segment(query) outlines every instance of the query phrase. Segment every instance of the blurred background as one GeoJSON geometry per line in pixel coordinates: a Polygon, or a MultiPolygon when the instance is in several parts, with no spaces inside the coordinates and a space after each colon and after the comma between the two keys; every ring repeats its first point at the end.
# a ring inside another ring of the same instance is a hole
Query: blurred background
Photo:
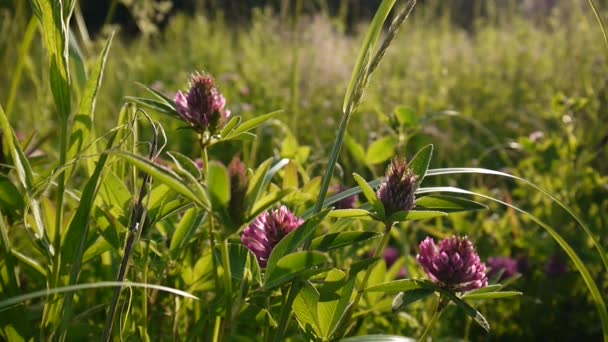
{"type": "MultiPolygon", "coordinates": [[[[547,0],[420,0],[389,50],[352,122],[336,176],[340,182],[353,185],[351,173],[356,171],[368,179],[382,175],[387,162],[395,153],[409,157],[428,142],[436,146],[431,167],[482,167],[511,172],[542,186],[573,207],[597,236],[603,246],[608,246],[608,77],[607,51],[600,28],[587,1],[547,0]]],[[[259,130],[257,162],[273,155],[295,159],[309,175],[320,175],[334,138],[346,87],[367,26],[380,1],[344,0],[219,1],[88,0],[78,2],[71,23],[71,66],[77,84],[87,78],[77,61],[92,65],[111,31],[119,34],[112,47],[97,105],[96,123],[99,133],[114,126],[125,96],[143,94],[134,82],[143,82],[171,96],[186,86],[188,77],[194,70],[206,70],[214,74],[233,114],[248,117],[284,108],[282,119],[259,130]]],[[[492,204],[487,212],[454,217],[435,225],[417,224],[407,233],[414,242],[426,235],[447,236],[455,232],[473,237],[483,258],[505,256],[518,260],[520,277],[510,287],[525,292],[521,299],[491,302],[481,308],[494,330],[487,336],[458,313],[448,313],[440,327],[445,336],[469,337],[474,340],[600,340],[602,335],[598,317],[583,282],[552,239],[527,218],[492,204]]],[[[0,0],[0,102],[18,130],[46,155],[55,158],[54,106],[50,92],[46,56],[27,0],[0,0]]],[[[424,180],[430,185],[455,185],[486,193],[524,208],[556,228],[576,249],[591,270],[604,295],[608,292],[608,276],[590,243],[575,222],[543,196],[523,184],[490,177],[465,176],[424,180]]],[[[196,156],[192,135],[177,132],[180,123],[156,114],[170,136],[169,149],[196,156]]],[[[404,333],[410,323],[402,315],[373,317],[375,332],[404,333]]],[[[608,1],[596,1],[601,15],[607,18],[608,1]]],[[[210,151],[218,159],[230,159],[222,150],[210,151]]]]}

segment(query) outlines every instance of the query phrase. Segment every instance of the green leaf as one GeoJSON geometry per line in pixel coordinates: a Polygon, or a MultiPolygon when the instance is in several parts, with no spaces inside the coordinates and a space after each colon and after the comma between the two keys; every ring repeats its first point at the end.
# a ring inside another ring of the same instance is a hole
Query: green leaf
{"type": "Polygon", "coordinates": [[[185,211],[181,219],[177,225],[176,229],[172,236],[169,249],[172,256],[177,257],[180,251],[183,251],[188,242],[188,241],[198,227],[200,227],[204,220],[205,214],[196,208],[191,208],[185,211]]]}
{"type": "Polygon", "coordinates": [[[144,84],[137,82],[135,82],[136,84],[149,92],[156,97],[163,103],[167,105],[172,108],[175,112],[175,102],[171,99],[165,95],[158,91],[144,84]]]}
{"type": "Polygon", "coordinates": [[[427,219],[445,216],[449,215],[447,213],[438,211],[425,211],[413,210],[411,211],[400,211],[395,213],[390,216],[387,220],[393,222],[414,221],[427,219]]]}
{"type": "Polygon", "coordinates": [[[424,280],[416,279],[402,279],[371,286],[365,289],[366,292],[383,292],[389,294],[403,292],[420,289],[428,289],[428,287],[425,287],[425,283],[424,280]]]}
{"type": "Polygon", "coordinates": [[[85,263],[89,261],[107,251],[111,250],[114,247],[104,238],[100,237],[88,247],[84,254],[83,253],[82,262],[85,263]]]}
{"type": "MultiPolygon", "coordinates": [[[[5,114],[1,105],[0,106],[0,127],[3,133],[3,140],[10,155],[17,174],[17,177],[22,185],[26,190],[28,194],[34,191],[34,179],[30,163],[21,147],[15,134],[5,114]]],[[[35,235],[37,239],[45,239],[45,234],[44,214],[42,211],[39,202],[31,198],[29,203],[35,222],[35,235]]]]}
{"type": "Polygon", "coordinates": [[[148,160],[127,152],[121,151],[109,151],[108,153],[114,154],[124,159],[142,171],[148,174],[156,180],[170,187],[174,190],[192,201],[203,208],[209,209],[208,206],[208,199],[205,197],[201,197],[199,193],[191,190],[190,188],[174,175],[170,173],[160,166],[153,163],[148,160]]]}
{"type": "Polygon", "coordinates": [[[420,184],[423,180],[426,175],[430,162],[432,155],[433,150],[433,146],[434,145],[430,144],[421,149],[417,153],[409,162],[408,166],[414,173],[414,174],[418,176],[418,184],[420,184]]]}
{"type": "Polygon", "coordinates": [[[81,151],[84,144],[89,143],[89,137],[91,133],[93,125],[96,100],[101,85],[108,54],[114,36],[113,32],[108,39],[99,57],[85,86],[84,93],[82,97],[76,114],[73,120],[72,132],[70,138],[70,144],[67,156],[68,161],[73,158],[81,151]]]}
{"type": "Polygon", "coordinates": [[[350,152],[356,161],[362,164],[364,164],[366,160],[365,151],[363,147],[353,139],[350,135],[346,134],[344,138],[344,143],[349,152],[350,152]]]}
{"type": "Polygon", "coordinates": [[[384,206],[377,196],[373,190],[363,178],[357,174],[353,172],[353,176],[358,184],[367,200],[374,208],[379,219],[379,220],[383,221],[385,218],[385,211],[384,206]]]}
{"type": "Polygon", "coordinates": [[[73,63],[72,66],[75,71],[76,77],[75,77],[79,87],[81,88],[84,86],[87,79],[87,74],[83,55],[76,38],[72,30],[69,30],[69,41],[69,55],[73,63]]]}
{"type": "Polygon", "coordinates": [[[437,195],[431,195],[419,198],[415,200],[416,209],[429,210],[436,210],[451,213],[456,212],[480,210],[487,209],[486,205],[470,200],[458,197],[437,195]]]}
{"type": "Polygon", "coordinates": [[[237,136],[259,126],[272,118],[283,112],[282,110],[278,110],[267,114],[257,116],[254,118],[246,121],[242,123],[238,126],[230,133],[224,139],[232,139],[237,136]]]}
{"type": "Polygon", "coordinates": [[[398,293],[394,298],[392,304],[392,311],[395,312],[401,310],[405,307],[410,304],[428,297],[428,296],[432,295],[435,291],[430,289],[414,289],[412,290],[398,293]]]}
{"type": "Polygon", "coordinates": [[[355,283],[356,277],[352,277],[345,282],[346,274],[342,271],[333,268],[327,275],[319,290],[320,296],[318,304],[318,311],[320,336],[327,339],[334,334],[336,328],[341,319],[344,315],[351,298],[355,283]]]}
{"type": "Polygon", "coordinates": [[[396,117],[398,121],[401,126],[409,127],[418,126],[419,120],[415,110],[411,108],[403,106],[398,106],[400,107],[395,108],[394,112],[396,117]]]}
{"type": "Polygon", "coordinates": [[[22,214],[24,209],[25,205],[24,197],[17,188],[11,181],[9,178],[3,175],[0,175],[0,205],[1,211],[5,214],[12,214],[17,212],[22,214]]]}
{"type": "MultiPolygon", "coordinates": [[[[89,230],[91,213],[102,178],[102,173],[108,158],[108,154],[101,154],[93,174],[86,183],[79,201],[79,205],[74,215],[71,220],[66,232],[63,235],[61,250],[62,250],[62,264],[71,266],[72,270],[70,278],[70,286],[76,283],[85,246],[89,230]]],[[[106,150],[110,150],[116,137],[116,130],[109,140],[106,146],[106,150]]]]}
{"type": "Polygon", "coordinates": [[[286,255],[277,261],[271,271],[267,270],[264,286],[265,289],[273,288],[281,285],[299,276],[306,274],[311,275],[324,271],[324,269],[318,268],[330,262],[327,255],[316,251],[303,251],[286,255]]]}
{"type": "Polygon", "coordinates": [[[125,96],[124,99],[130,101],[164,114],[171,116],[172,118],[176,118],[181,119],[173,107],[163,102],[156,100],[145,98],[129,96],[125,96]]]}
{"type": "Polygon", "coordinates": [[[273,160],[270,158],[265,161],[261,164],[257,168],[250,179],[249,185],[246,196],[246,201],[250,207],[254,205],[257,200],[261,195],[263,191],[262,186],[264,182],[264,178],[273,160]]]}
{"type": "Polygon", "coordinates": [[[369,147],[366,153],[365,160],[368,164],[379,164],[384,162],[388,160],[394,156],[396,147],[398,142],[396,138],[392,136],[388,136],[379,139],[373,142],[369,147]]]}
{"type": "Polygon", "coordinates": [[[174,152],[166,152],[174,162],[178,170],[183,173],[187,173],[197,179],[201,178],[201,171],[193,160],[181,153],[173,151],[174,152]]]}
{"type": "Polygon", "coordinates": [[[366,86],[364,85],[362,80],[368,76],[367,73],[371,59],[372,52],[374,51],[379,37],[385,22],[396,0],[384,0],[380,5],[371,23],[363,43],[353,70],[350,82],[349,82],[343,103],[343,113],[350,113],[353,109],[354,102],[358,99],[353,99],[353,97],[358,88],[366,86]]]}
{"type": "Polygon", "coordinates": [[[254,219],[258,216],[263,212],[268,209],[272,206],[280,201],[287,196],[293,193],[294,189],[286,189],[275,192],[271,193],[259,199],[255,204],[255,205],[248,214],[245,221],[249,221],[254,219]]]}
{"type": "Polygon", "coordinates": [[[301,247],[308,238],[308,237],[312,235],[318,226],[328,214],[329,209],[326,209],[306,220],[298,229],[291,232],[278,243],[272,251],[267,263],[266,269],[266,273],[269,274],[273,273],[274,269],[281,258],[301,247]]]}
{"type": "Polygon", "coordinates": [[[317,306],[320,295],[314,286],[309,281],[305,281],[300,291],[296,297],[292,305],[293,311],[302,330],[307,331],[313,331],[318,337],[320,334],[319,322],[318,315],[318,308],[317,306]]]}
{"type": "Polygon", "coordinates": [[[369,211],[361,209],[341,209],[339,210],[335,210],[331,211],[329,215],[330,217],[341,218],[365,217],[371,216],[370,215],[369,211]]]}
{"type": "Polygon", "coordinates": [[[213,161],[209,163],[209,169],[207,179],[207,184],[211,200],[214,207],[218,209],[227,207],[230,200],[230,180],[227,169],[220,163],[213,161]]]}
{"type": "Polygon", "coordinates": [[[477,300],[494,299],[498,299],[519,296],[523,294],[522,292],[514,291],[496,291],[498,292],[478,293],[473,294],[465,293],[461,298],[465,300],[477,300]]]}
{"type": "Polygon", "coordinates": [[[224,126],[220,134],[221,137],[224,138],[230,134],[236,127],[241,121],[241,117],[239,116],[233,116],[224,126]]]}
{"type": "Polygon", "coordinates": [[[401,336],[391,335],[365,335],[361,336],[351,337],[340,340],[342,342],[416,342],[417,340],[413,338],[401,336]]]}
{"type": "Polygon", "coordinates": [[[68,52],[67,31],[63,15],[63,9],[60,1],[48,0],[34,0],[35,5],[39,11],[34,11],[38,16],[41,26],[41,33],[44,39],[49,58],[51,91],[61,120],[68,120],[71,110],[71,98],[70,81],[68,63],[68,52]]]}
{"type": "Polygon", "coordinates": [[[340,232],[338,233],[332,233],[320,236],[312,240],[310,247],[310,249],[315,250],[326,251],[350,245],[356,243],[376,238],[381,235],[374,232],[340,232]]]}

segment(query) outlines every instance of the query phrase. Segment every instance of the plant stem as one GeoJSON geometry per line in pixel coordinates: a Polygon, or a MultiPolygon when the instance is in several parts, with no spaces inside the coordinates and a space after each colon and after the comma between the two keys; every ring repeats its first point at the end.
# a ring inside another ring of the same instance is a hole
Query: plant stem
{"type": "Polygon", "coordinates": [[[286,331],[289,320],[291,317],[291,308],[296,296],[299,292],[301,288],[303,283],[301,282],[295,282],[289,287],[287,299],[285,303],[283,304],[279,320],[278,329],[277,335],[275,336],[274,341],[283,341],[283,337],[286,331]]]}
{"type": "Polygon", "coordinates": [[[420,342],[424,342],[426,339],[432,328],[437,321],[441,315],[448,302],[449,301],[445,300],[443,296],[440,296],[436,307],[433,314],[424,331],[418,341],[420,342]]]}
{"type": "Polygon", "coordinates": [[[220,247],[221,251],[222,264],[224,271],[224,280],[226,307],[225,313],[224,332],[224,336],[229,338],[230,334],[232,318],[232,281],[229,255],[228,248],[228,241],[224,238],[222,242],[220,247]]]}
{"type": "MultiPolygon", "coordinates": [[[[336,336],[344,337],[346,333],[347,325],[354,313],[362,297],[368,281],[370,277],[374,267],[375,263],[368,267],[365,273],[362,281],[360,285],[356,290],[356,295],[354,300],[343,317],[341,319],[336,329],[336,336]]],[[[379,257],[383,252],[387,245],[390,238],[390,230],[394,222],[385,222],[385,230],[381,240],[378,244],[376,248],[372,257],[373,258],[379,257]]]]}

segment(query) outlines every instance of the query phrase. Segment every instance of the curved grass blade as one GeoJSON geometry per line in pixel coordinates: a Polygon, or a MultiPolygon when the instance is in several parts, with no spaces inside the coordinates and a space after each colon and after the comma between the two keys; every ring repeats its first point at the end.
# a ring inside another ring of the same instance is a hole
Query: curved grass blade
{"type": "Polygon", "coordinates": [[[608,272],[608,255],[594,236],[589,227],[571,208],[553,194],[529,181],[523,178],[503,172],[481,168],[444,168],[440,169],[432,169],[428,171],[427,176],[435,176],[451,174],[462,174],[466,173],[495,175],[510,178],[524,183],[539,191],[548,197],[556,203],[570,215],[575,219],[577,223],[581,226],[590,239],[591,238],[596,249],[601,258],[605,268],[608,272]]]}
{"type": "Polygon", "coordinates": [[[605,29],[605,25],[601,16],[593,0],[588,0],[596,19],[597,20],[605,42],[607,49],[608,47],[608,37],[605,29]]]}
{"type": "Polygon", "coordinates": [[[580,273],[589,290],[595,305],[599,313],[603,332],[604,340],[608,342],[608,312],[604,301],[602,295],[588,269],[568,242],[563,239],[561,235],[554,230],[554,229],[532,214],[513,205],[489,196],[454,187],[431,187],[420,189],[421,193],[444,192],[456,193],[477,196],[493,201],[506,206],[518,212],[527,216],[547,231],[567,254],[573,262],[580,273]]]}
{"type": "Polygon", "coordinates": [[[150,289],[154,289],[190,299],[198,300],[199,298],[189,293],[176,289],[160,285],[132,282],[101,281],[96,283],[80,284],[37,291],[22,295],[13,297],[0,301],[0,310],[5,309],[13,305],[26,301],[39,298],[46,297],[56,294],[73,292],[82,290],[113,287],[130,287],[150,289]]]}

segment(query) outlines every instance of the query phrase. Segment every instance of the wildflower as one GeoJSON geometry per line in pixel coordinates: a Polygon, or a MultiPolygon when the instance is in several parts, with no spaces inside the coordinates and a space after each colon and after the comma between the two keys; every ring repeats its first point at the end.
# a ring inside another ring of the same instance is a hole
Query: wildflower
{"type": "Polygon", "coordinates": [[[200,133],[208,130],[211,134],[215,134],[222,126],[230,115],[230,111],[225,108],[226,100],[216,87],[214,78],[210,75],[206,73],[201,74],[197,73],[192,76],[188,92],[184,94],[179,90],[174,99],[177,111],[181,118],[195,128],[200,133]]]}
{"type": "MultiPolygon", "coordinates": [[[[358,195],[356,194],[342,199],[335,203],[334,206],[337,209],[350,209],[354,208],[356,203],[358,200],[358,195]]],[[[339,194],[349,189],[346,186],[339,184],[332,187],[332,192],[336,193],[334,194],[339,194]]]]}
{"type": "Polygon", "coordinates": [[[553,254],[547,262],[544,267],[544,271],[547,276],[552,277],[557,277],[562,275],[568,271],[568,266],[561,255],[557,254],[553,254]]]}
{"type": "Polygon", "coordinates": [[[512,277],[518,273],[518,266],[517,261],[508,257],[495,257],[487,259],[487,263],[490,269],[487,273],[488,278],[492,278],[500,273],[499,282],[512,277]]]}
{"type": "Polygon", "coordinates": [[[384,260],[387,266],[387,267],[391,267],[397,260],[399,257],[399,251],[397,248],[393,247],[387,247],[384,251],[384,260]]]}
{"type": "Polygon", "coordinates": [[[454,236],[441,241],[438,247],[432,238],[428,237],[420,243],[419,247],[420,251],[416,258],[433,282],[446,289],[455,292],[464,292],[484,287],[489,283],[485,272],[486,268],[485,264],[481,262],[479,257],[475,251],[472,243],[466,237],[458,237],[454,236]]]}
{"type": "Polygon", "coordinates": [[[249,178],[247,174],[247,169],[244,163],[236,157],[234,157],[228,166],[228,172],[230,180],[230,192],[231,194],[229,204],[229,213],[239,226],[244,221],[245,205],[245,198],[249,184],[249,178]]]}
{"type": "Polygon", "coordinates": [[[415,198],[414,193],[417,187],[417,177],[411,169],[409,169],[407,163],[403,160],[395,158],[391,163],[386,172],[386,179],[381,185],[377,192],[378,197],[384,206],[386,216],[389,217],[393,214],[400,211],[408,211],[414,208],[414,202],[415,198]]]}
{"type": "Polygon", "coordinates": [[[281,206],[278,210],[268,211],[256,218],[243,232],[241,239],[242,243],[255,255],[261,267],[265,267],[272,251],[279,241],[292,231],[302,226],[303,220],[292,214],[285,206],[281,206]]]}
{"type": "MultiPolygon", "coordinates": [[[[388,268],[395,264],[400,255],[398,254],[400,254],[398,249],[394,247],[387,247],[384,252],[384,260],[388,268]]],[[[396,279],[403,279],[407,278],[407,271],[405,267],[401,267],[396,277],[396,279]]]]}

